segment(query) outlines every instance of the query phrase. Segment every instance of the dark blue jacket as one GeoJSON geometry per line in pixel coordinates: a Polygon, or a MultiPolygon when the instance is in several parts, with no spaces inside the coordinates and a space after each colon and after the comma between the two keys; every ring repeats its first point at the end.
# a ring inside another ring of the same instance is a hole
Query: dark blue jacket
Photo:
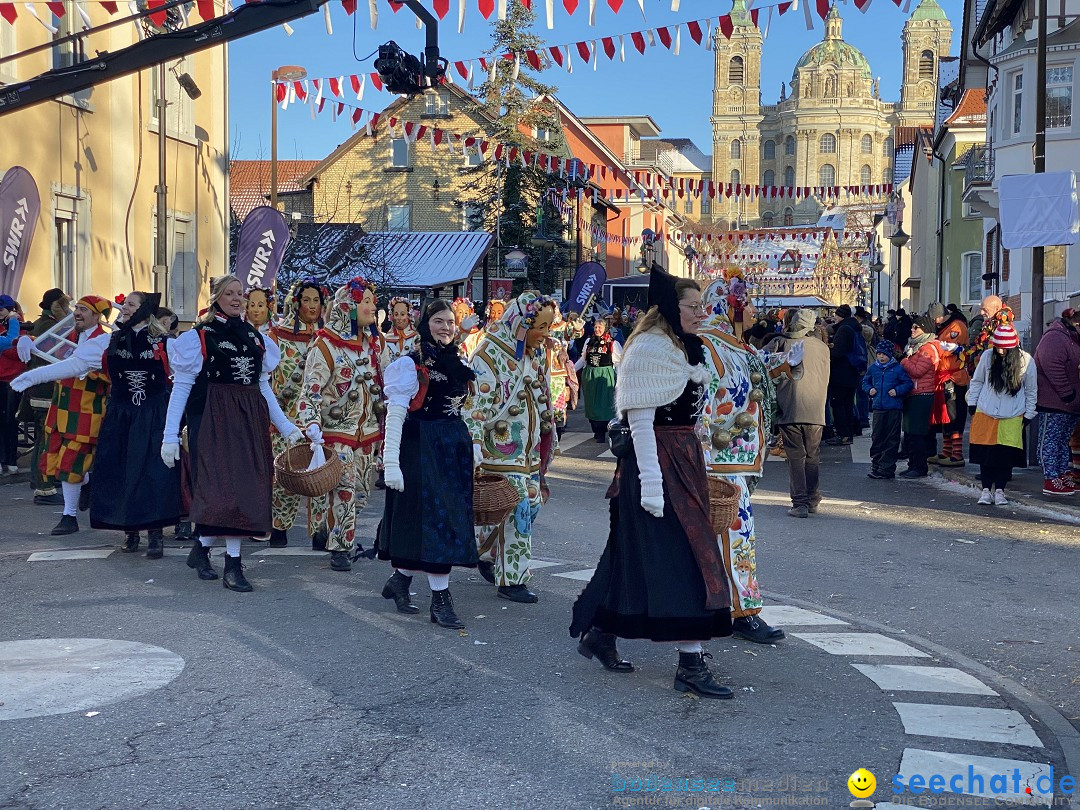
{"type": "Polygon", "coordinates": [[[912,389],[914,385],[912,380],[897,360],[891,360],[888,364],[883,366],[876,362],[869,367],[862,380],[862,390],[869,395],[872,387],[876,392],[871,398],[871,406],[873,410],[902,410],[905,396],[912,389]],[[896,396],[889,396],[889,390],[895,390],[896,396]]]}

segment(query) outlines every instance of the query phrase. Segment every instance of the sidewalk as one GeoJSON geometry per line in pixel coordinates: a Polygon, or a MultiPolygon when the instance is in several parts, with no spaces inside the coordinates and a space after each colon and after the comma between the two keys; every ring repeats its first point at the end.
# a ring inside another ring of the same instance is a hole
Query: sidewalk
{"type": "MultiPolygon", "coordinates": [[[[1020,503],[1051,510],[1080,519],[1080,499],[1075,496],[1046,496],[1042,494],[1043,477],[1040,467],[1015,468],[1012,480],[1006,489],[1006,494],[1009,499],[1020,503]]],[[[979,465],[969,463],[964,467],[944,467],[931,464],[930,471],[939,473],[948,481],[971,487],[976,493],[982,489],[979,477],[979,465]]]]}

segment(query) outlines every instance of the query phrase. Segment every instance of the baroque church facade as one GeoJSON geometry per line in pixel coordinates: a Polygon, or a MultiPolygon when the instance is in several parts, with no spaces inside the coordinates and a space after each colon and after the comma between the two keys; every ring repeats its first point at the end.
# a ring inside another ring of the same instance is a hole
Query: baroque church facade
{"type": "MultiPolygon", "coordinates": [[[[899,102],[884,101],[867,59],[858,49],[843,40],[841,16],[834,5],[826,17],[824,39],[801,56],[775,104],[761,104],[761,78],[762,36],[746,8],[745,0],[734,0],[731,16],[734,32],[726,39],[718,29],[714,35],[715,73],[711,122],[713,142],[712,178],[715,183],[792,187],[867,185],[892,182],[893,132],[897,126],[932,126],[937,105],[939,60],[949,55],[952,28],[937,0],[922,0],[905,24],[902,32],[903,75],[899,102]]],[[[770,227],[815,223],[825,205],[815,198],[797,200],[763,195],[749,198],[735,196],[714,200],[710,213],[712,224],[727,228],[770,227]]]]}

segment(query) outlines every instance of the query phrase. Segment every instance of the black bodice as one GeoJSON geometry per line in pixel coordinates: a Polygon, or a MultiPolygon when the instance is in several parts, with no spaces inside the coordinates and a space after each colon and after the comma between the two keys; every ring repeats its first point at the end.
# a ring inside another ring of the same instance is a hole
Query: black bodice
{"type": "Polygon", "coordinates": [[[672,402],[655,410],[654,425],[660,427],[695,426],[700,417],[704,406],[705,388],[704,384],[689,381],[682,393],[672,402]]]}
{"type": "Polygon", "coordinates": [[[245,323],[242,329],[228,329],[217,320],[207,325],[198,327],[204,348],[204,360],[199,379],[211,384],[224,384],[250,386],[258,386],[262,368],[264,349],[261,336],[254,329],[245,323]]]}
{"type": "Polygon", "coordinates": [[[613,349],[613,342],[609,340],[605,341],[594,337],[590,338],[586,346],[586,365],[592,367],[609,367],[613,365],[612,351],[613,349]]]}
{"type": "MultiPolygon", "coordinates": [[[[428,379],[427,391],[422,404],[416,411],[410,411],[407,417],[426,421],[461,419],[461,410],[469,391],[468,381],[463,379],[454,379],[441,368],[443,364],[441,358],[435,360],[433,364],[427,367],[428,379]]],[[[416,355],[413,362],[418,362],[416,355]]]]}
{"type": "Polygon", "coordinates": [[[111,382],[110,399],[140,406],[149,399],[168,394],[170,389],[164,359],[166,355],[166,337],[151,337],[147,328],[125,335],[117,335],[110,343],[107,353],[107,369],[111,382]]]}

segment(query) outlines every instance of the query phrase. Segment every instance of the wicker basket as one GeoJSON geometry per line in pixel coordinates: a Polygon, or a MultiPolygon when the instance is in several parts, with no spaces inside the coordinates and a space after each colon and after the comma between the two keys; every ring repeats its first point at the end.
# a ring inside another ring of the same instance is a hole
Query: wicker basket
{"type": "Polygon", "coordinates": [[[729,482],[712,478],[708,478],[710,518],[714,530],[718,535],[726,532],[734,522],[738,516],[740,493],[739,487],[729,482]]]}
{"type": "Polygon", "coordinates": [[[505,477],[485,472],[478,472],[474,476],[473,501],[474,525],[501,525],[517,506],[519,499],[517,492],[505,477]]]}
{"type": "Polygon", "coordinates": [[[327,462],[314,470],[307,470],[313,455],[311,446],[306,443],[301,443],[286,449],[274,461],[277,482],[286,490],[295,494],[310,497],[317,497],[327,494],[339,484],[345,467],[336,453],[326,452],[327,462]]]}

